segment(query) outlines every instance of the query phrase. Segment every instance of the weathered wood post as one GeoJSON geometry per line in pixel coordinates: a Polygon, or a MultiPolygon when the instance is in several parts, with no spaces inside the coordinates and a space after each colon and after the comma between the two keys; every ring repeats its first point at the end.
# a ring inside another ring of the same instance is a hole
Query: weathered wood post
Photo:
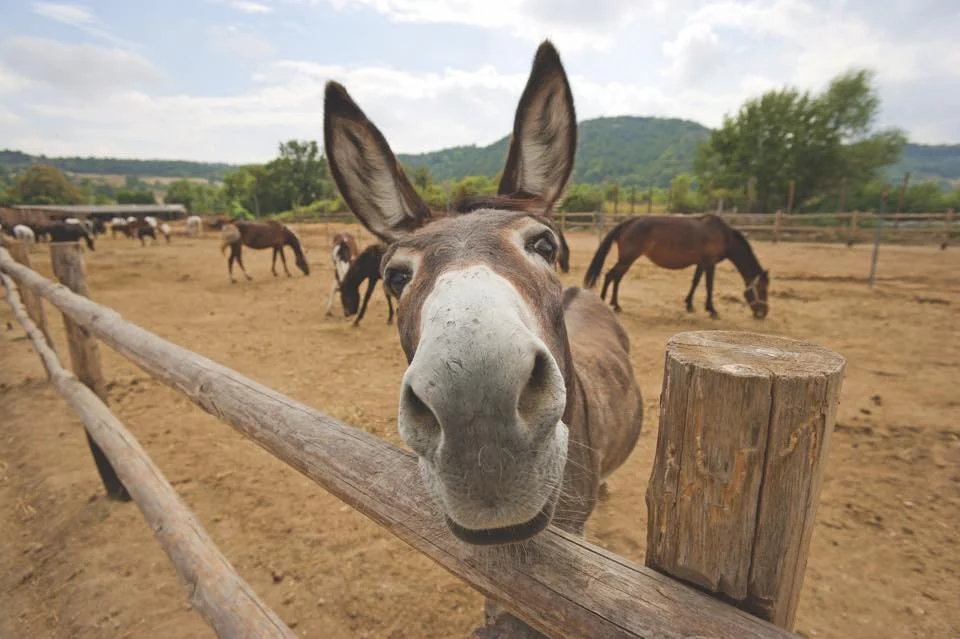
{"type": "Polygon", "coordinates": [[[955,211],[953,208],[949,208],[946,213],[942,235],[942,239],[940,247],[943,250],[947,248],[949,244],[952,226],[954,221],[955,211]]]}
{"type": "MultiPolygon", "coordinates": [[[[107,394],[101,367],[101,361],[98,343],[88,331],[63,315],[73,371],[77,378],[88,387],[106,404],[107,394]]],[[[52,243],[50,247],[51,259],[54,274],[62,284],[78,295],[89,297],[83,260],[78,243],[52,243]]],[[[120,501],[130,501],[131,497],[117,475],[105,454],[85,429],[86,437],[108,497],[120,501]]]]}
{"type": "Polygon", "coordinates": [[[566,211],[565,209],[561,208],[560,213],[560,225],[561,233],[566,234],[567,230],[566,211]]]}
{"type": "Polygon", "coordinates": [[[854,210],[851,214],[849,228],[848,246],[852,246],[855,241],[856,241],[858,233],[858,210],[854,210]]]}
{"type": "Polygon", "coordinates": [[[782,212],[780,209],[776,209],[774,216],[773,243],[779,242],[780,238],[781,224],[782,212]]]}
{"type": "Polygon", "coordinates": [[[788,214],[792,213],[793,211],[795,196],[795,189],[796,185],[795,180],[790,180],[788,187],[788,194],[787,207],[786,209],[788,214]]]}
{"type": "MultiPolygon", "coordinates": [[[[53,343],[48,330],[44,306],[41,298],[26,287],[19,287],[20,296],[28,315],[41,331],[48,345],[53,349],[53,343]]],[[[7,246],[14,260],[28,268],[32,268],[29,251],[29,247],[24,241],[14,241],[7,246]]]]}
{"type": "Polygon", "coordinates": [[[872,288],[874,285],[877,267],[879,250],[883,227],[885,223],[886,216],[888,191],[885,187],[881,194],[881,206],[879,214],[874,218],[876,226],[875,231],[873,248],[871,256],[870,272],[868,278],[868,286],[872,288]]]}
{"type": "Polygon", "coordinates": [[[646,565],[695,585],[785,629],[793,627],[845,365],[845,358],[818,345],[769,335],[726,331],[702,331],[680,333],[668,340],[661,400],[660,425],[656,455],[646,496],[649,511],[646,565]]]}
{"type": "Polygon", "coordinates": [[[653,186],[649,186],[647,194],[647,214],[650,215],[652,214],[653,200],[653,186]]]}

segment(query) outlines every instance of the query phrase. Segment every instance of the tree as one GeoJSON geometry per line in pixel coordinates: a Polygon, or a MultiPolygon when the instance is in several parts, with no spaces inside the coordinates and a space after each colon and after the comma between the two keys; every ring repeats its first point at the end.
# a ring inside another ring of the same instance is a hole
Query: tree
{"type": "Polygon", "coordinates": [[[221,212],[227,210],[227,204],[223,189],[205,184],[193,182],[185,179],[181,179],[170,184],[164,198],[165,203],[174,204],[183,204],[191,214],[203,214],[221,212]]]}
{"type": "Polygon", "coordinates": [[[78,204],[83,202],[83,195],[79,188],[69,181],[63,172],[52,166],[41,164],[33,164],[16,181],[8,191],[8,197],[13,203],[32,204],[78,204]]]}
{"type": "Polygon", "coordinates": [[[132,190],[124,189],[116,192],[116,202],[119,204],[156,204],[156,199],[154,193],[148,190],[132,190]]]}
{"type": "Polygon", "coordinates": [[[719,187],[742,193],[753,177],[751,205],[767,212],[785,204],[790,179],[795,181],[798,208],[814,196],[836,188],[844,178],[853,186],[863,185],[876,175],[878,169],[897,160],[905,143],[904,135],[898,130],[873,131],[873,125],[879,106],[879,99],[872,85],[873,75],[865,69],[838,75],[823,93],[816,95],[791,88],[770,91],[745,103],[734,117],[726,116],[722,125],[699,147],[695,163],[695,170],[706,191],[719,187]]]}
{"type": "Polygon", "coordinates": [[[318,143],[314,140],[306,141],[290,140],[280,144],[279,150],[280,156],[275,162],[274,171],[284,174],[283,179],[288,181],[292,191],[293,200],[288,208],[295,206],[305,205],[324,198],[330,193],[330,176],[327,160],[320,152],[318,143]]]}

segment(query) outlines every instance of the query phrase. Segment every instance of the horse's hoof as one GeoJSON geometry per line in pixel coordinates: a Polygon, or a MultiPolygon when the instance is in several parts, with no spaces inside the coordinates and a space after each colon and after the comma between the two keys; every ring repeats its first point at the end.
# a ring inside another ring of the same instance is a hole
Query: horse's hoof
{"type": "Polygon", "coordinates": [[[691,313],[695,311],[694,307],[692,305],[688,305],[687,307],[686,305],[686,311],[689,313],[691,313]]]}
{"type": "Polygon", "coordinates": [[[711,319],[719,319],[719,314],[715,311],[709,311],[709,315],[711,319]]]}
{"type": "Polygon", "coordinates": [[[614,305],[613,307],[612,305],[612,310],[616,313],[620,313],[622,312],[622,308],[618,305],[614,305]]]}
{"type": "Polygon", "coordinates": [[[359,326],[360,325],[356,322],[355,322],[351,324],[352,328],[358,328],[359,326]]]}

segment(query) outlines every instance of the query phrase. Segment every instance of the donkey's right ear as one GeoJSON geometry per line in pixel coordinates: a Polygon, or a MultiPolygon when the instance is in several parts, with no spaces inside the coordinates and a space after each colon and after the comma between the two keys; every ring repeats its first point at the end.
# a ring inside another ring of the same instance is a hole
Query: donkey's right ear
{"type": "Polygon", "coordinates": [[[403,171],[381,132],[366,116],[341,84],[331,80],[326,84],[324,110],[324,142],[331,173],[347,205],[366,228],[383,241],[393,242],[423,225],[430,217],[429,207],[418,195],[403,171]]]}

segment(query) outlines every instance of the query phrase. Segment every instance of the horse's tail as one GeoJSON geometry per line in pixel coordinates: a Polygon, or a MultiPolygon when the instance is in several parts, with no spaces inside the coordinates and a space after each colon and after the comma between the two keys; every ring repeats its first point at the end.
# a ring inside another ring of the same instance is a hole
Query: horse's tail
{"type": "Polygon", "coordinates": [[[584,278],[584,286],[591,289],[595,284],[600,274],[605,260],[613,243],[619,236],[626,225],[635,218],[631,218],[622,222],[613,228],[602,240],[589,266],[584,278]]]}
{"type": "Polygon", "coordinates": [[[220,249],[222,254],[225,254],[226,249],[237,242],[242,238],[238,227],[232,224],[225,224],[221,229],[221,244],[220,249]]]}

